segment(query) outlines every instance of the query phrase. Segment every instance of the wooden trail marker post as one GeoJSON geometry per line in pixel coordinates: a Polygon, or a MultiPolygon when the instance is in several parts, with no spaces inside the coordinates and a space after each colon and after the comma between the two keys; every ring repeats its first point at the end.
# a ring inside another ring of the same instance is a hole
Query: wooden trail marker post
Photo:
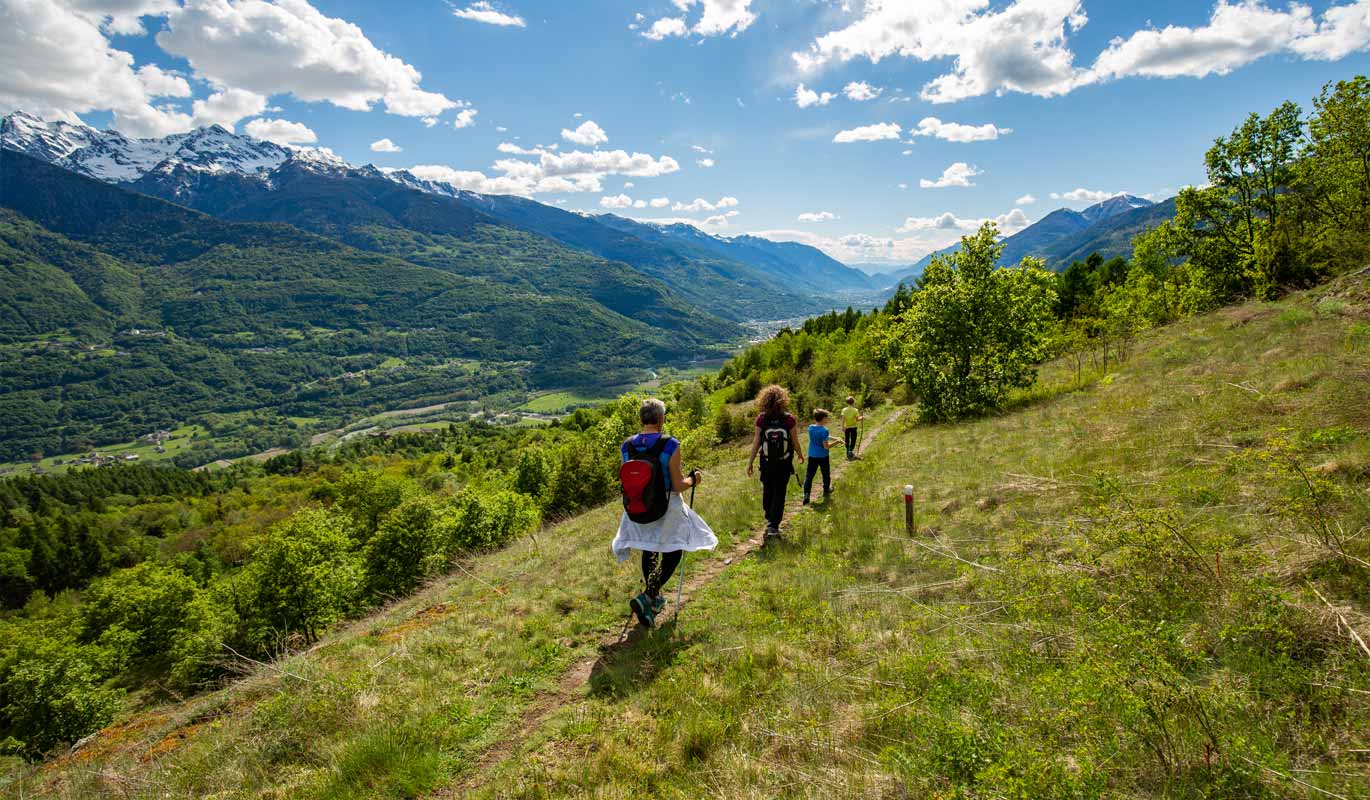
{"type": "Polygon", "coordinates": [[[906,485],[903,491],[903,495],[905,506],[906,531],[911,538],[915,533],[913,506],[913,485],[906,485]]]}

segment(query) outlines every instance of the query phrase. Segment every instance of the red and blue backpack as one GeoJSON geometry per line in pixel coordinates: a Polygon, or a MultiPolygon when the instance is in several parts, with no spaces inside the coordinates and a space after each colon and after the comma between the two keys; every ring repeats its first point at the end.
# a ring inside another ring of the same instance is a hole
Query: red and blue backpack
{"type": "Polygon", "coordinates": [[[631,438],[622,446],[628,457],[620,467],[619,478],[625,512],[632,521],[643,524],[657,521],[665,515],[670,501],[661,456],[671,438],[662,434],[651,446],[645,446],[638,437],[631,438]]]}

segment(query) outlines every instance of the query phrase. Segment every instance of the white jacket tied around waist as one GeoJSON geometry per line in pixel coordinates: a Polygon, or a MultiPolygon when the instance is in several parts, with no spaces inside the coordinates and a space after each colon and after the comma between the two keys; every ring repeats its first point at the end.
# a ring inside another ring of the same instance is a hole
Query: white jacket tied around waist
{"type": "Polygon", "coordinates": [[[628,558],[632,549],[664,553],[680,550],[687,551],[710,550],[717,546],[718,540],[708,524],[685,503],[679,494],[672,493],[665,515],[657,521],[643,524],[632,521],[625,511],[622,517],[617,534],[611,546],[616,559],[621,562],[628,558]]]}

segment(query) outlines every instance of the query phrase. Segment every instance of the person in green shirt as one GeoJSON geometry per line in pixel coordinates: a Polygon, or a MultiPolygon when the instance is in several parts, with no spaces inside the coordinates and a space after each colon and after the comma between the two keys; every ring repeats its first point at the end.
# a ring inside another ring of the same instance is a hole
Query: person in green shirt
{"type": "Polygon", "coordinates": [[[865,419],[859,409],[855,407],[856,401],[854,396],[847,396],[846,401],[847,405],[841,411],[847,459],[851,460],[857,458],[856,451],[858,436],[859,424],[865,419]]]}

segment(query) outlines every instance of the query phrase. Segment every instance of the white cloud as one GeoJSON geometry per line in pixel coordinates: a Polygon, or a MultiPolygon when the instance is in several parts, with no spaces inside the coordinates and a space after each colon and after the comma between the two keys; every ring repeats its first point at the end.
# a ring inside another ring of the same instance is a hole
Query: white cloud
{"type": "Polygon", "coordinates": [[[453,15],[460,18],[498,26],[504,26],[525,27],[526,23],[523,17],[498,11],[491,3],[485,0],[480,0],[463,9],[452,8],[453,15]]]}
{"type": "Polygon", "coordinates": [[[495,130],[500,133],[504,133],[508,131],[508,128],[505,126],[496,126],[495,130]]]}
{"type": "Polygon", "coordinates": [[[632,198],[625,194],[620,194],[616,196],[605,196],[600,198],[599,204],[602,208],[609,209],[625,209],[633,206],[634,202],[632,198]]]}
{"type": "Polygon", "coordinates": [[[833,62],[845,62],[860,57],[875,62],[894,55],[927,62],[954,59],[953,70],[936,78],[924,86],[920,95],[931,102],[951,102],[996,91],[1014,91],[1050,96],[1071,90],[1080,72],[1074,65],[1072,52],[1066,46],[1066,34],[1083,26],[1087,20],[1080,0],[1015,0],[999,10],[991,9],[987,0],[950,0],[935,3],[900,0],[867,0],[860,18],[844,28],[819,36],[806,51],[793,53],[793,60],[802,70],[812,70],[833,62]]]}
{"type": "Polygon", "coordinates": [[[683,18],[662,18],[657,20],[645,31],[641,35],[649,39],[657,41],[674,36],[685,36],[688,32],[688,26],[683,18]]]}
{"type": "Polygon", "coordinates": [[[317,143],[317,136],[314,131],[303,124],[282,119],[257,118],[250,121],[245,125],[245,132],[250,136],[282,145],[303,145],[317,143]]]}
{"type": "Polygon", "coordinates": [[[656,177],[678,171],[679,163],[669,156],[654,157],[639,153],[630,154],[622,150],[606,151],[572,151],[561,153],[541,149],[525,152],[538,155],[537,160],[501,159],[494,163],[493,168],[497,175],[489,176],[480,171],[460,170],[444,165],[420,165],[410,168],[410,172],[423,179],[447,183],[460,189],[492,194],[510,194],[527,196],[543,193],[603,192],[603,178],[612,175],[639,177],[656,177]]]}
{"type": "Polygon", "coordinates": [[[175,0],[66,0],[66,5],[73,10],[87,16],[100,25],[104,31],[112,35],[142,36],[146,33],[140,18],[144,16],[159,16],[175,6],[175,0]]]}
{"type": "Polygon", "coordinates": [[[713,212],[728,208],[733,208],[739,205],[738,199],[730,196],[725,196],[715,203],[711,203],[703,198],[697,198],[692,202],[687,204],[678,202],[672,206],[672,211],[683,213],[713,212]]]}
{"type": "Polygon", "coordinates": [[[704,158],[696,161],[697,165],[702,168],[711,168],[715,166],[715,161],[711,158],[704,158]]]}
{"type": "Polygon", "coordinates": [[[887,238],[861,234],[853,234],[841,236],[824,236],[811,231],[783,230],[753,231],[749,234],[775,241],[803,243],[820,249],[828,255],[844,263],[867,263],[910,264],[939,248],[931,241],[921,238],[887,238]]]}
{"type": "Polygon", "coordinates": [[[383,138],[370,144],[370,150],[374,152],[389,153],[397,153],[402,151],[402,148],[396,144],[389,138],[383,138]]]}
{"type": "Polygon", "coordinates": [[[970,179],[978,175],[982,174],[980,170],[963,162],[955,162],[946,168],[938,180],[920,179],[919,185],[923,189],[957,187],[971,187],[975,185],[970,179]]]}
{"type": "Polygon", "coordinates": [[[540,155],[547,151],[541,148],[524,148],[516,144],[509,142],[502,142],[496,146],[497,152],[514,155],[540,155]]]}
{"type": "Polygon", "coordinates": [[[424,126],[428,128],[432,128],[438,124],[438,118],[433,116],[422,117],[421,121],[424,126]]]}
{"type": "Polygon", "coordinates": [[[163,97],[186,98],[192,96],[192,90],[188,82],[181,76],[173,72],[168,72],[153,64],[146,64],[138,69],[137,76],[149,97],[163,97]]]}
{"type": "Polygon", "coordinates": [[[839,131],[833,138],[834,143],[844,143],[867,142],[885,140],[898,140],[902,129],[899,125],[892,123],[880,123],[871,125],[859,127],[852,129],[839,131]]]}
{"type": "Polygon", "coordinates": [[[705,37],[726,34],[734,36],[748,28],[756,20],[756,15],[750,11],[751,0],[672,0],[672,4],[681,12],[688,15],[693,6],[702,6],[702,14],[694,25],[690,26],[685,17],[657,19],[642,35],[653,40],[659,40],[672,36],[681,36],[692,33],[705,37]]]}
{"type": "Polygon", "coordinates": [[[1015,201],[1015,205],[1022,206],[1034,204],[1037,202],[1037,198],[1030,193],[1021,196],[1015,201]]]}
{"type": "Polygon", "coordinates": [[[992,122],[977,126],[943,121],[935,117],[926,117],[920,121],[917,128],[911,131],[912,136],[926,136],[959,143],[986,141],[995,140],[1001,136],[1012,133],[1012,129],[996,127],[992,122]]]}
{"type": "Polygon", "coordinates": [[[1124,193],[1119,191],[1113,191],[1091,190],[1083,188],[1078,188],[1067,192],[1059,193],[1054,191],[1049,195],[1053,199],[1079,203],[1088,203],[1092,204],[1104,201],[1124,193]]]}
{"type": "Polygon", "coordinates": [[[819,212],[807,212],[799,214],[796,220],[803,222],[817,223],[836,220],[840,218],[833,213],[828,211],[821,211],[819,212]]]}
{"type": "Polygon", "coordinates": [[[959,218],[950,211],[934,217],[910,217],[894,232],[899,233],[910,233],[924,231],[954,232],[959,233],[977,230],[987,221],[995,222],[1001,234],[1007,236],[1018,232],[1030,225],[1031,221],[1021,209],[1015,208],[994,218],[959,218]]]}
{"type": "Polygon", "coordinates": [[[592,120],[587,120],[574,130],[563,128],[561,132],[562,138],[575,144],[585,146],[593,146],[607,142],[609,138],[604,130],[592,120]]]}
{"type": "Polygon", "coordinates": [[[220,124],[231,130],[239,119],[260,114],[266,109],[266,98],[250,91],[233,88],[216,92],[202,100],[195,100],[192,105],[192,127],[220,124]]]}
{"type": "Polygon", "coordinates": [[[700,153],[704,155],[713,155],[715,151],[705,147],[698,145],[692,145],[691,148],[694,151],[700,153]]]}
{"type": "Polygon", "coordinates": [[[1370,47],[1370,3],[1363,1],[1331,7],[1318,20],[1307,5],[1291,2],[1285,11],[1271,8],[1262,0],[1247,0],[1235,3],[1222,0],[1215,4],[1207,25],[1193,28],[1170,25],[1163,28],[1138,31],[1126,38],[1116,37],[1096,61],[1091,74],[1097,80],[1134,76],[1161,77],[1223,75],[1261,58],[1281,53],[1293,54],[1307,60],[1336,60],[1370,47]]]}
{"type": "Polygon", "coordinates": [[[441,94],[420,89],[421,74],[414,67],[375,47],[358,26],[344,20],[325,16],[305,0],[280,0],[272,4],[261,0],[186,0],[184,6],[168,11],[165,28],[155,39],[165,52],[185,58],[198,76],[217,86],[234,87],[266,96],[286,92],[305,102],[326,102],[352,110],[368,110],[379,101],[389,113],[417,117],[434,116],[459,105],[441,94]]]}
{"type": "Polygon", "coordinates": [[[1333,5],[1317,17],[1307,3],[1291,2],[1282,10],[1267,0],[1217,0],[1205,25],[1194,27],[1168,25],[1114,38],[1089,68],[1078,67],[1067,38],[1088,23],[1082,0],[1016,0],[992,7],[987,0],[948,0],[936,3],[917,3],[904,0],[868,0],[858,20],[816,38],[806,50],[791,54],[796,66],[807,71],[861,57],[876,63],[886,57],[904,57],[925,63],[953,59],[953,68],[922,86],[921,98],[936,103],[957,101],[990,93],[1018,92],[1050,97],[1101,81],[1136,76],[1163,77],[1223,75],[1263,57],[1285,54],[1306,60],[1337,60],[1370,48],[1370,1],[1361,0],[1333,5]]]}
{"type": "Polygon", "coordinates": [[[843,91],[847,98],[851,100],[860,102],[873,100],[880,96],[884,88],[873,87],[869,84],[865,82],[850,82],[844,87],[843,91]]]}
{"type": "Polygon", "coordinates": [[[623,184],[625,189],[635,188],[635,183],[631,181],[627,181],[623,184]]]}
{"type": "Polygon", "coordinates": [[[655,208],[664,208],[670,206],[670,200],[666,197],[652,198],[649,202],[650,207],[655,208]]]}
{"type": "Polygon", "coordinates": [[[794,95],[794,100],[799,108],[807,108],[813,106],[826,106],[835,96],[834,94],[827,92],[820,93],[808,88],[801,82],[796,88],[794,95]]]}
{"type": "Polygon", "coordinates": [[[456,129],[461,129],[472,126],[475,122],[475,117],[479,114],[478,110],[471,108],[465,108],[458,112],[452,126],[456,129]]]}

